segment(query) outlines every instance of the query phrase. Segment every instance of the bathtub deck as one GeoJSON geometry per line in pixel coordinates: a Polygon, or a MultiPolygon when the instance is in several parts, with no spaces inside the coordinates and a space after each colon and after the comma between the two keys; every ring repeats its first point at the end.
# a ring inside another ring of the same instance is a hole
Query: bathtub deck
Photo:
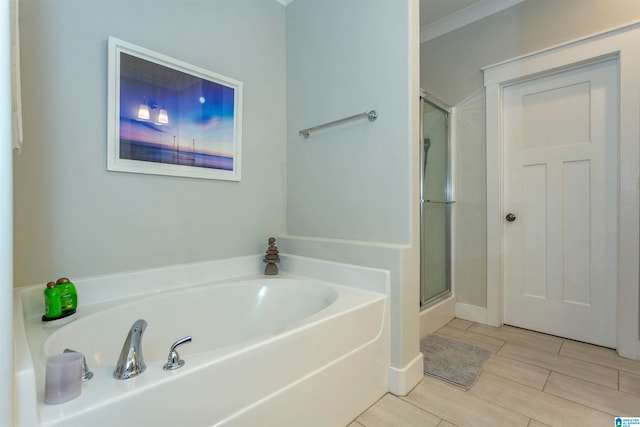
{"type": "Polygon", "coordinates": [[[508,326],[496,328],[455,319],[435,333],[490,349],[492,353],[483,368],[480,378],[472,388],[466,391],[427,376],[405,397],[386,395],[349,425],[349,427],[406,426],[466,426],[477,425],[541,427],[545,425],[556,426],[568,425],[613,426],[615,416],[640,417],[640,362],[621,358],[612,350],[508,326]]]}

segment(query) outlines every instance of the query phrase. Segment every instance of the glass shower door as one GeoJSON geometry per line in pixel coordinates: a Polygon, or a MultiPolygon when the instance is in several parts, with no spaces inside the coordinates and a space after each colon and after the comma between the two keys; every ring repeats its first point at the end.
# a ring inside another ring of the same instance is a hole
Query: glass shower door
{"type": "Polygon", "coordinates": [[[450,222],[452,199],[451,201],[449,131],[449,110],[440,103],[431,102],[428,98],[422,96],[421,187],[421,307],[426,306],[442,297],[450,295],[450,275],[451,253],[450,242],[451,226],[450,222]]]}

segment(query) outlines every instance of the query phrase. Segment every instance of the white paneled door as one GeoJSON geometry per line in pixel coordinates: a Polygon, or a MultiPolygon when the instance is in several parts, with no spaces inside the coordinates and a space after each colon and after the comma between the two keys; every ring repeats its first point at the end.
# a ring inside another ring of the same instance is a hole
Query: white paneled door
{"type": "Polygon", "coordinates": [[[618,140],[618,59],[609,59],[546,75],[504,87],[503,98],[503,141],[504,165],[502,182],[504,199],[504,323],[609,347],[616,347],[617,190],[618,140]]]}

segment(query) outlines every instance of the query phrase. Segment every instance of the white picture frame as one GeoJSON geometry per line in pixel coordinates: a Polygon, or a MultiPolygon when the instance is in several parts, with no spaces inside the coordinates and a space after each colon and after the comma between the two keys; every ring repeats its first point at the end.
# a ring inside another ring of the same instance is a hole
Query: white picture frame
{"type": "Polygon", "coordinates": [[[241,82],[113,37],[108,38],[108,103],[107,170],[112,171],[234,181],[241,181],[242,109],[242,86],[241,82]]]}

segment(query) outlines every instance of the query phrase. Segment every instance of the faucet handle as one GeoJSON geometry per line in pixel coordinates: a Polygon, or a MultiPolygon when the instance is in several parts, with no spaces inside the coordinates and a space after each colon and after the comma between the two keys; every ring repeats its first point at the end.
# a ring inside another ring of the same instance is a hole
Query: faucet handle
{"type": "MultiPolygon", "coordinates": [[[[85,356],[83,354],[82,361],[82,381],[85,382],[93,378],[93,373],[89,370],[88,365],[87,365],[85,356]]],[[[70,348],[65,348],[63,352],[66,353],[73,352],[75,352],[80,353],[75,350],[69,349],[70,348]]]]}
{"type": "Polygon", "coordinates": [[[192,336],[188,336],[178,340],[172,344],[168,358],[167,363],[163,367],[164,370],[173,370],[177,369],[181,367],[185,364],[185,361],[181,359],[176,349],[180,345],[192,341],[192,336]]]}

